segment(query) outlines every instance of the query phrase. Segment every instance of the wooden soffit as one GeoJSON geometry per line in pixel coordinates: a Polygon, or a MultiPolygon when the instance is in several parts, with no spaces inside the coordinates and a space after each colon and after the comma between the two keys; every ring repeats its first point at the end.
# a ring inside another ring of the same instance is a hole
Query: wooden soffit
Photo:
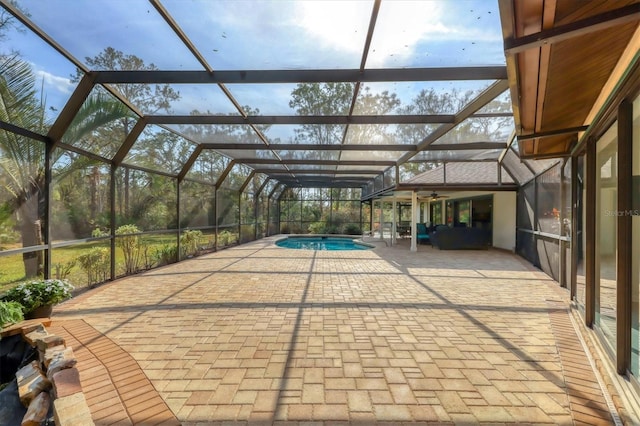
{"type": "Polygon", "coordinates": [[[500,8],[509,82],[514,111],[519,150],[522,157],[534,157],[567,156],[578,139],[578,133],[584,130],[590,113],[630,44],[637,43],[640,14],[640,0],[500,0],[500,8]]]}

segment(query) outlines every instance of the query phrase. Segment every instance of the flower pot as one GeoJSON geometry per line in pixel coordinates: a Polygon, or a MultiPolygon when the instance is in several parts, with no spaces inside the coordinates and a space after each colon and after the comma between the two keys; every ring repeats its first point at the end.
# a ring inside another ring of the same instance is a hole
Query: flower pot
{"type": "Polygon", "coordinates": [[[27,312],[24,316],[25,319],[46,318],[47,318],[51,317],[53,309],[53,305],[44,305],[39,307],[38,307],[29,312],[27,312]]]}

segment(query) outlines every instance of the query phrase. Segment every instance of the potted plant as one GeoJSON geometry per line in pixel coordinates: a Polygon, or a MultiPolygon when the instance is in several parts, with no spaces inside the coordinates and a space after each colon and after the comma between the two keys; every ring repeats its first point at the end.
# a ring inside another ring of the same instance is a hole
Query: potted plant
{"type": "Polygon", "coordinates": [[[15,302],[4,301],[0,301],[0,329],[4,328],[4,327],[21,321],[24,319],[23,316],[22,307],[19,303],[15,302]]]}
{"type": "Polygon", "coordinates": [[[5,301],[11,301],[19,303],[23,308],[25,319],[35,318],[50,317],[54,305],[72,297],[71,291],[75,288],[66,280],[54,279],[39,279],[20,284],[7,292],[1,299],[5,301]]]}

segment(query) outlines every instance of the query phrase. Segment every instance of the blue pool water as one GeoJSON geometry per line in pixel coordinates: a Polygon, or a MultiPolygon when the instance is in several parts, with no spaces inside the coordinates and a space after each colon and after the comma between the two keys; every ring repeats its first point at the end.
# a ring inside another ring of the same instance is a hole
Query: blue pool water
{"type": "Polygon", "coordinates": [[[275,245],[285,248],[315,250],[365,250],[373,248],[364,244],[359,244],[348,238],[330,237],[290,237],[277,241],[275,245]]]}

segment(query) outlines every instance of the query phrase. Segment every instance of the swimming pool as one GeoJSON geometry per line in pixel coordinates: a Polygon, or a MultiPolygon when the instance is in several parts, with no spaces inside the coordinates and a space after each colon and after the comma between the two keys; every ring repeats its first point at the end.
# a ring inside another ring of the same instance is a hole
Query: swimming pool
{"type": "Polygon", "coordinates": [[[319,236],[315,237],[288,237],[277,241],[276,245],[280,247],[295,249],[318,250],[333,250],[337,251],[344,250],[367,250],[373,248],[373,247],[363,243],[355,242],[352,238],[344,237],[328,237],[319,236]]]}

